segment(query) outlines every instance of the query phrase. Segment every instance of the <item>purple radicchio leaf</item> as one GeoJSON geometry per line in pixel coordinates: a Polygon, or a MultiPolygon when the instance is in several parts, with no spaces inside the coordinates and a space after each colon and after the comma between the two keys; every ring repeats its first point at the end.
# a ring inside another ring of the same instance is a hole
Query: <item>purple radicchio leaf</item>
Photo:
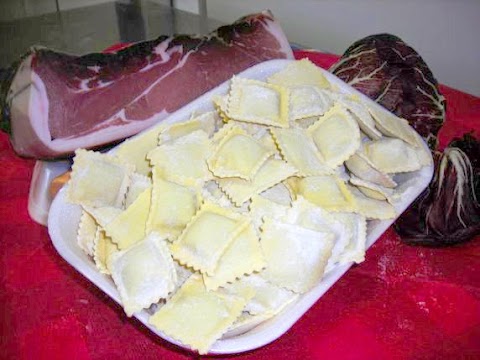
{"type": "Polygon", "coordinates": [[[451,245],[467,241],[480,234],[480,141],[476,139],[470,134],[466,134],[462,139],[456,139],[450,143],[443,153],[436,152],[434,156],[435,162],[435,172],[433,180],[428,187],[395,223],[395,227],[404,242],[414,244],[436,246],[451,245]]]}
{"type": "Polygon", "coordinates": [[[432,150],[436,148],[437,142],[437,135],[445,119],[445,100],[439,90],[438,83],[427,65],[417,52],[396,36],[389,34],[377,34],[358,40],[348,48],[336,64],[331,67],[330,71],[341,79],[400,117],[407,119],[420,135],[424,137],[432,150]]]}

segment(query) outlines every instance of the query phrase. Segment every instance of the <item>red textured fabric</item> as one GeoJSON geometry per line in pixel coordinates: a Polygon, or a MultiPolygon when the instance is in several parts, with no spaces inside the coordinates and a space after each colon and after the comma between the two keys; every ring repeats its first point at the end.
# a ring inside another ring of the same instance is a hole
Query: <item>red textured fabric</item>
{"type": "MultiPolygon", "coordinates": [[[[240,359],[469,359],[480,358],[480,237],[462,246],[440,249],[413,247],[402,244],[393,230],[389,229],[368,252],[364,263],[354,267],[339,281],[283,336],[276,341],[260,349],[236,356],[240,359]]],[[[127,318],[122,309],[64,261],[55,251],[48,236],[47,229],[33,222],[27,214],[27,197],[34,161],[16,157],[6,135],[1,133],[0,141],[0,359],[188,359],[196,356],[176,347],[153,335],[136,320],[127,318]]],[[[439,136],[443,147],[452,137],[472,129],[479,134],[480,99],[446,87],[441,88],[448,102],[447,121],[439,136]]],[[[296,51],[296,58],[307,57],[322,67],[328,68],[338,57],[309,51],[296,51]]]]}

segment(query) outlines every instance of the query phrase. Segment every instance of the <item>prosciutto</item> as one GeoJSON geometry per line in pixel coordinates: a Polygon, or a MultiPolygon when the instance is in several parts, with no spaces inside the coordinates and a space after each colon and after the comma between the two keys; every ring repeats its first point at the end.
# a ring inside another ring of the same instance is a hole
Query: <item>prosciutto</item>
{"type": "Polygon", "coordinates": [[[203,37],[186,35],[162,36],[154,40],[137,43],[113,54],[95,53],[79,56],[67,54],[43,48],[33,48],[18,65],[4,100],[3,118],[9,120],[12,144],[16,152],[22,156],[43,159],[66,157],[78,148],[94,148],[124,139],[160,121],[179,108],[248,67],[267,60],[281,58],[294,58],[286,37],[270,12],[264,12],[244,17],[230,25],[223,26],[203,37]]]}

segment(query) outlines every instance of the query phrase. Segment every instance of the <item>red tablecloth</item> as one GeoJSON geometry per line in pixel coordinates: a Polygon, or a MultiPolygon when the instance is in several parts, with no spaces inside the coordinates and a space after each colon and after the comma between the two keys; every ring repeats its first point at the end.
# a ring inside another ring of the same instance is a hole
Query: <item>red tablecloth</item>
{"type": "MultiPolygon", "coordinates": [[[[401,243],[398,236],[390,228],[368,252],[365,262],[353,268],[338,282],[280,339],[260,349],[237,356],[242,359],[439,359],[480,358],[480,238],[461,246],[442,249],[431,249],[407,246],[401,243]]],[[[0,358],[17,359],[185,359],[195,356],[175,347],[152,334],[135,319],[127,318],[122,309],[64,261],[56,252],[50,241],[46,228],[33,222],[27,214],[27,197],[34,161],[17,158],[3,132],[0,136],[0,323],[0,358]]],[[[480,127],[480,99],[446,87],[441,88],[448,102],[447,121],[439,137],[443,146],[453,137],[472,129],[479,135],[480,127]]],[[[304,51],[295,53],[297,57],[307,56],[321,66],[327,67],[337,60],[335,56],[304,51]]]]}

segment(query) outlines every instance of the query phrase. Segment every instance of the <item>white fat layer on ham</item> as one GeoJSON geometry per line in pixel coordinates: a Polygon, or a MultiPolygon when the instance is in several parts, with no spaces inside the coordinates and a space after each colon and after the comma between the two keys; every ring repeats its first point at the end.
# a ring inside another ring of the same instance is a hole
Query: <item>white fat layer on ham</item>
{"type": "MultiPolygon", "coordinates": [[[[92,133],[79,137],[64,139],[57,139],[50,142],[47,145],[54,150],[58,152],[64,152],[69,150],[72,146],[76,148],[87,148],[98,144],[98,140],[100,137],[105,144],[117,140],[121,134],[124,137],[128,137],[137,133],[151,126],[167,117],[170,114],[164,110],[147,120],[135,121],[128,121],[122,125],[114,126],[110,126],[100,130],[96,130],[92,133]]],[[[115,119],[111,119],[112,123],[115,119]]]]}
{"type": "Polygon", "coordinates": [[[95,89],[95,90],[106,87],[116,82],[114,81],[105,82],[101,81],[98,81],[94,88],[89,87],[88,84],[91,80],[94,80],[94,78],[89,78],[85,79],[82,79],[79,85],[79,89],[73,92],[78,93],[84,93],[92,90],[95,89]]]}
{"type": "MultiPolygon", "coordinates": [[[[32,132],[38,137],[41,142],[47,145],[51,140],[48,122],[49,103],[45,86],[43,82],[37,74],[31,70],[32,54],[24,62],[22,66],[18,69],[8,95],[7,100],[11,105],[11,113],[18,121],[11,121],[13,134],[31,133],[27,130],[30,126],[32,132]]],[[[15,148],[27,148],[30,144],[30,140],[29,136],[14,136],[15,142],[15,148]]]]}
{"type": "Polygon", "coordinates": [[[49,120],[49,102],[45,85],[41,78],[33,71],[31,76],[32,82],[30,93],[29,115],[32,119],[31,124],[35,131],[38,135],[42,142],[50,141],[51,140],[48,118],[49,120]]]}
{"type": "MultiPolygon", "coordinates": [[[[167,51],[170,43],[173,39],[174,38],[170,37],[159,44],[155,47],[154,52],[156,55],[160,55],[161,59],[161,63],[164,63],[169,61],[171,57],[171,52],[167,51]]],[[[142,71],[140,72],[147,71],[156,64],[148,64],[146,67],[139,71],[142,71]]]]}
{"type": "Polygon", "coordinates": [[[275,21],[267,21],[265,26],[268,32],[272,34],[278,41],[280,47],[279,51],[282,51],[285,55],[287,59],[293,59],[294,57],[292,49],[290,46],[289,42],[282,30],[279,23],[275,21]]]}

